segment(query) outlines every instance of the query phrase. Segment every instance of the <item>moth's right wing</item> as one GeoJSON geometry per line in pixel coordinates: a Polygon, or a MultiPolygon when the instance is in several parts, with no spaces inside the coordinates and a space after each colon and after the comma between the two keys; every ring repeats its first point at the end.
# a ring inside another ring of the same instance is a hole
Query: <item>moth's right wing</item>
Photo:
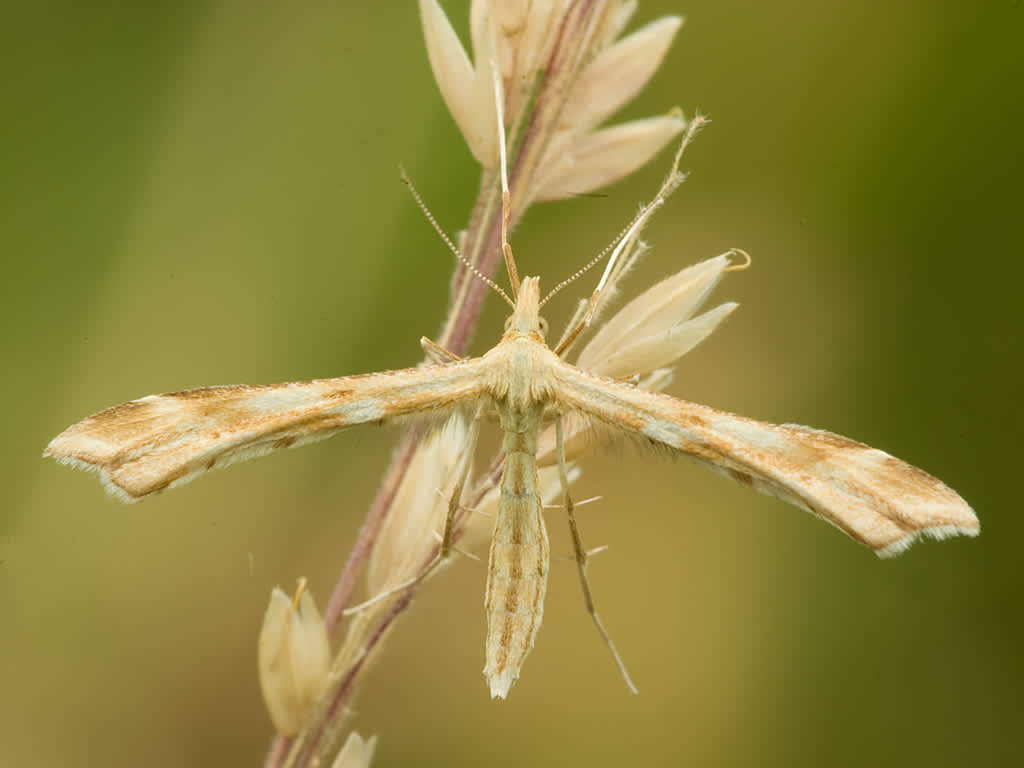
{"type": "Polygon", "coordinates": [[[617,429],[682,452],[741,483],[791,503],[827,521],[884,557],[900,553],[922,534],[939,540],[957,534],[975,536],[981,530],[975,513],[956,492],[931,475],[884,452],[833,433],[796,425],[776,425],[753,420],[590,374],[563,362],[557,368],[561,404],[617,429]]]}
{"type": "Polygon", "coordinates": [[[481,361],[472,359],[456,363],[355,376],[263,386],[218,386],[149,396],[106,409],[70,427],[52,440],[43,454],[80,468],[97,471],[106,490],[124,501],[134,501],[152,493],[187,482],[201,472],[276,450],[326,438],[347,427],[370,422],[379,423],[401,417],[445,417],[457,408],[474,403],[481,395],[481,361]]]}

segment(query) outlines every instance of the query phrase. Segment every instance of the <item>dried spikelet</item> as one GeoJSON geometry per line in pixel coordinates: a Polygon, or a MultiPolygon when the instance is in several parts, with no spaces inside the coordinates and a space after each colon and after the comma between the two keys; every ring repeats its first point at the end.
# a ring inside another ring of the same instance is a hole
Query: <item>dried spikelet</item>
{"type": "MultiPolygon", "coordinates": [[[[443,99],[475,158],[484,167],[492,167],[497,161],[497,131],[494,111],[490,106],[489,79],[480,67],[474,67],[442,9],[435,0],[419,0],[421,19],[429,60],[443,99]]],[[[480,39],[483,43],[489,40],[489,35],[483,34],[480,39]]]]}
{"type": "Polygon", "coordinates": [[[680,16],[667,16],[656,20],[598,51],[594,58],[583,70],[569,95],[565,109],[576,132],[586,131],[603,122],[638,94],[659,68],[683,21],[680,16]]]}
{"type": "MultiPolygon", "coordinates": [[[[616,41],[635,9],[635,2],[608,2],[591,25],[579,28],[582,48],[575,59],[577,70],[567,78],[557,110],[558,119],[539,143],[544,147],[526,189],[517,192],[519,206],[524,207],[533,201],[558,199],[604,187],[639,168],[686,127],[678,110],[661,117],[638,120],[605,129],[594,129],[642,89],[660,66],[683,20],[678,16],[663,17],[616,41]]],[[[436,0],[419,0],[429,59],[442,96],[475,158],[487,170],[498,163],[494,111],[488,107],[491,61],[495,63],[503,81],[506,127],[520,124],[538,71],[545,67],[560,26],[568,17],[568,2],[530,2],[523,0],[474,0],[471,10],[472,63],[436,0]]]]}
{"type": "Polygon", "coordinates": [[[678,110],[673,110],[668,115],[636,120],[577,136],[573,135],[556,136],[544,162],[545,172],[540,176],[535,194],[536,202],[553,201],[590,192],[613,183],[629,175],[644,165],[670,141],[685,129],[687,124],[678,110]]]}
{"type": "Polygon", "coordinates": [[[349,734],[344,745],[332,763],[330,768],[369,768],[375,749],[377,741],[376,735],[364,740],[354,731],[349,734]]]}
{"type": "Polygon", "coordinates": [[[457,468],[467,440],[467,428],[463,416],[456,414],[441,428],[432,433],[425,441],[412,460],[396,493],[391,512],[384,524],[374,544],[367,570],[367,590],[370,597],[383,593],[413,578],[427,565],[437,549],[438,538],[443,528],[449,501],[458,476],[457,468]]]}
{"type": "Polygon", "coordinates": [[[737,305],[733,303],[724,304],[696,318],[695,313],[706,300],[730,264],[729,255],[721,255],[684,269],[654,285],[628,303],[598,330],[580,353],[577,364],[586,370],[614,378],[641,377],[656,369],[671,365],[710,334],[737,305]]]}
{"type": "Polygon", "coordinates": [[[258,668],[260,685],[268,710],[276,728],[283,734],[292,735],[298,733],[325,681],[329,659],[329,647],[326,628],[312,597],[305,589],[305,580],[301,580],[294,598],[289,598],[279,587],[273,589],[260,633],[258,645],[258,668]]]}
{"type": "Polygon", "coordinates": [[[558,27],[568,5],[567,0],[473,0],[471,7],[471,27],[475,61],[486,64],[488,57],[484,55],[491,43],[486,38],[493,37],[493,49],[504,87],[506,116],[520,114],[529,98],[535,75],[550,55],[551,48],[555,41],[558,27]]]}

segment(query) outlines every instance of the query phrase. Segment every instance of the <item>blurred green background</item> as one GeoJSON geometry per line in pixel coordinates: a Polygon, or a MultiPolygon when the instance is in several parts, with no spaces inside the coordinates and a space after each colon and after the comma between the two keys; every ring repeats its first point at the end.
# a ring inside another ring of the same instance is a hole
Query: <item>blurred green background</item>
{"type": "MultiPolygon", "coordinates": [[[[727,277],[716,296],[742,308],[682,365],[672,393],[753,417],[821,426],[885,449],[939,476],[971,501],[983,523],[980,539],[919,544],[899,560],[882,562],[826,525],[684,462],[645,457],[628,447],[599,452],[588,461],[576,494],[605,496],[581,513],[587,543],[612,545],[590,568],[599,607],[642,693],[628,694],[584,612],[572,563],[555,559],[543,631],[508,702],[490,702],[482,677],[484,566],[464,559],[426,589],[364,684],[354,727],[381,736],[376,765],[994,765],[1013,760],[1023,716],[1020,492],[1012,487],[1024,434],[1020,395],[1024,86],[1024,11],[1019,0],[829,3],[643,2],[634,25],[674,11],[688,19],[661,72],[625,116],[701,108],[715,120],[684,160],[692,175],[647,232],[654,249],[628,286],[637,291],[673,270],[739,245],[754,254],[752,269],[727,277]]],[[[442,105],[426,64],[415,4],[342,2],[85,4],[65,2],[5,4],[0,15],[0,241],[4,428],[0,524],[0,761],[5,765],[259,765],[271,733],[255,680],[255,641],[270,587],[306,576],[322,605],[350,547],[398,433],[370,428],[228,469],[132,508],[105,497],[94,478],[38,458],[50,437],[92,411],[145,394],[208,384],[282,381],[404,367],[420,360],[417,338],[439,328],[452,261],[397,180],[402,162],[446,229],[464,227],[479,173],[442,105]]],[[[600,249],[656,187],[670,160],[662,155],[647,170],[603,193],[534,209],[514,238],[522,270],[553,283],[600,249]]],[[[502,306],[491,303],[474,346],[484,351],[501,330],[502,306]]],[[[551,521],[553,553],[570,553],[564,525],[551,521]]],[[[468,2],[444,3],[463,30],[468,2]]]]}

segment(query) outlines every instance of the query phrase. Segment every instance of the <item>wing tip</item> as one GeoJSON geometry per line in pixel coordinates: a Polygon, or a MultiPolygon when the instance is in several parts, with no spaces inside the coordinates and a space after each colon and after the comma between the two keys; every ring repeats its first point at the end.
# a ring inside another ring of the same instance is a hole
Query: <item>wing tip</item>
{"type": "Polygon", "coordinates": [[[63,432],[51,440],[46,446],[42,454],[43,458],[53,458],[62,463],[66,463],[64,460],[69,457],[68,451],[61,448],[62,438],[65,436],[63,432]]]}
{"type": "MultiPolygon", "coordinates": [[[[961,524],[946,524],[932,526],[915,531],[876,550],[876,554],[883,559],[890,559],[901,554],[917,541],[924,538],[940,541],[957,536],[975,537],[980,534],[980,524],[975,516],[972,521],[961,524]]],[[[969,513],[973,516],[973,511],[968,508],[969,513]]]]}
{"type": "Polygon", "coordinates": [[[43,453],[43,457],[55,459],[59,464],[91,473],[97,474],[101,484],[108,495],[123,503],[130,504],[137,502],[140,497],[134,496],[114,482],[109,472],[103,468],[91,462],[54,450],[54,445],[60,437],[57,437],[47,447],[43,453]]]}

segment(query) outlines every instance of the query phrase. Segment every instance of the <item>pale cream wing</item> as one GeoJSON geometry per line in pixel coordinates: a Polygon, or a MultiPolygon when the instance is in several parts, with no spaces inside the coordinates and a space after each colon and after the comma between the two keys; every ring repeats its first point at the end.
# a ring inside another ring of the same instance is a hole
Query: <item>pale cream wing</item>
{"type": "Polygon", "coordinates": [[[981,528],[974,512],[958,494],[933,476],[882,451],[829,432],[793,425],[772,425],[598,377],[564,363],[558,369],[560,403],[608,425],[686,453],[736,481],[789,502],[828,521],[883,557],[899,554],[922,535],[940,539],[955,535],[976,536],[981,528]]]}
{"type": "Polygon", "coordinates": [[[220,386],[154,395],[108,408],[66,429],[48,445],[43,455],[89,470],[96,470],[108,491],[125,501],[133,501],[160,490],[186,482],[203,471],[279,449],[322,439],[350,426],[408,416],[442,417],[480,397],[480,363],[476,359],[456,363],[347,377],[263,386],[220,386]]]}

